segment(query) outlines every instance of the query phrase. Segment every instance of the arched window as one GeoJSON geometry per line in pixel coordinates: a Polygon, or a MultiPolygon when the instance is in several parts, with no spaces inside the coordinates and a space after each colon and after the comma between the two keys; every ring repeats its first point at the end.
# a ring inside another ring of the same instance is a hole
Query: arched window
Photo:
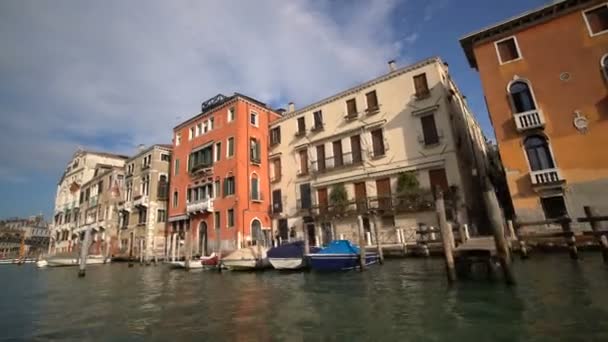
{"type": "Polygon", "coordinates": [[[601,68],[604,76],[607,81],[608,81],[608,54],[607,54],[603,56],[601,60],[601,68]]]}
{"type": "Polygon", "coordinates": [[[543,136],[534,135],[527,138],[524,143],[527,155],[531,170],[535,171],[555,168],[555,165],[547,141],[543,136]]]}
{"type": "Polygon", "coordinates": [[[264,235],[262,230],[261,223],[258,219],[254,219],[251,223],[251,228],[252,240],[256,242],[263,242],[264,240],[264,235]]]}
{"type": "Polygon", "coordinates": [[[174,191],[173,196],[173,207],[176,208],[177,208],[178,204],[178,192],[176,191],[174,191]]]}
{"type": "Polygon", "coordinates": [[[526,82],[520,81],[516,81],[510,85],[509,90],[513,105],[513,109],[515,110],[515,113],[521,113],[529,111],[536,109],[536,107],[532,93],[529,86],[526,82]]]}

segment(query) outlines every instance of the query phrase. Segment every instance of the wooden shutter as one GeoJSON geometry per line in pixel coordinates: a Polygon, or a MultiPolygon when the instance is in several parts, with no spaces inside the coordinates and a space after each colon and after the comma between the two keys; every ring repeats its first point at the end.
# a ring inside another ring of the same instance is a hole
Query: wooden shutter
{"type": "Polygon", "coordinates": [[[445,193],[447,192],[449,187],[448,186],[447,176],[445,171],[446,170],[442,168],[440,169],[429,170],[429,176],[431,188],[433,192],[434,195],[437,187],[438,187],[445,193]]]}
{"type": "Polygon", "coordinates": [[[341,140],[337,140],[332,143],[333,147],[334,163],[334,167],[338,167],[343,165],[343,161],[342,144],[341,140]]]}
{"type": "Polygon", "coordinates": [[[352,158],[352,162],[355,163],[361,162],[362,158],[361,153],[360,135],[355,135],[350,137],[352,158]]]}
{"type": "Polygon", "coordinates": [[[425,145],[430,145],[438,143],[439,139],[434,118],[434,115],[429,115],[421,118],[421,120],[425,145]]]}
{"type": "Polygon", "coordinates": [[[352,115],[356,115],[357,113],[356,101],[355,99],[351,99],[347,101],[347,115],[351,116],[352,115]]]}
{"type": "Polygon", "coordinates": [[[382,179],[377,179],[376,184],[378,200],[378,204],[380,208],[389,208],[391,203],[391,198],[390,178],[384,178],[382,179]]]}
{"type": "Polygon", "coordinates": [[[373,110],[377,108],[378,108],[378,104],[376,92],[375,90],[366,94],[367,106],[368,110],[373,110]]]}
{"type": "Polygon", "coordinates": [[[320,171],[325,169],[325,145],[323,144],[316,146],[317,156],[317,169],[320,171]]]}
{"type": "Polygon", "coordinates": [[[318,202],[319,208],[321,212],[326,212],[328,208],[328,199],[327,188],[320,188],[318,189],[317,190],[318,202]]]}
{"type": "Polygon", "coordinates": [[[366,187],[365,182],[354,183],[355,189],[355,199],[357,204],[357,208],[358,210],[362,210],[366,208],[366,199],[367,201],[366,187]]]}
{"type": "Polygon", "coordinates": [[[307,174],[308,172],[308,159],[307,150],[302,150],[299,152],[300,158],[300,170],[301,174],[307,174]]]}
{"type": "Polygon", "coordinates": [[[376,156],[380,156],[384,155],[385,151],[384,146],[384,140],[383,136],[382,129],[377,129],[371,132],[372,136],[373,150],[373,155],[376,156]]]}
{"type": "Polygon", "coordinates": [[[416,95],[419,96],[423,96],[428,94],[429,92],[426,75],[427,74],[424,73],[414,76],[414,80],[416,95]]]}
{"type": "Polygon", "coordinates": [[[278,158],[273,161],[274,165],[274,177],[278,179],[279,178],[280,178],[282,174],[281,165],[281,160],[282,159],[278,158]]]}

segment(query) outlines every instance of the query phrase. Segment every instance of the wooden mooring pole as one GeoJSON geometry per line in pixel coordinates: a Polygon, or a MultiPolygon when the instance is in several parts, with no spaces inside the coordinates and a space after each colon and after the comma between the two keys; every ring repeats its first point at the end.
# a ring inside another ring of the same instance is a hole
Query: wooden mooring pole
{"type": "Polygon", "coordinates": [[[608,263],[608,240],[605,234],[599,234],[600,225],[598,221],[592,219],[595,217],[600,216],[595,209],[589,206],[584,206],[584,211],[587,219],[588,219],[595,237],[601,249],[604,263],[608,263]]]}
{"type": "Polygon", "coordinates": [[[576,260],[578,259],[578,250],[576,244],[576,239],[574,234],[571,228],[571,221],[572,221],[569,217],[565,217],[561,219],[560,223],[562,227],[563,232],[565,233],[564,237],[566,238],[566,242],[568,246],[571,259],[576,260]]]}
{"type": "Polygon", "coordinates": [[[506,283],[509,285],[515,285],[515,278],[513,273],[509,249],[505,238],[502,217],[495,192],[493,187],[488,178],[485,178],[484,183],[483,196],[494,237],[497,253],[506,283]]]}
{"type": "Polygon", "coordinates": [[[442,237],[442,241],[444,252],[446,264],[446,268],[448,283],[451,284],[456,281],[456,276],[455,265],[452,246],[452,242],[449,237],[454,235],[449,233],[451,233],[451,226],[447,222],[445,210],[445,206],[442,192],[438,187],[436,190],[436,210],[441,232],[442,237]]]}
{"type": "Polygon", "coordinates": [[[87,228],[89,229],[86,229],[84,238],[82,243],[81,244],[80,254],[79,265],[78,277],[85,277],[86,273],[86,264],[91,236],[91,228],[87,228]]]}
{"type": "Polygon", "coordinates": [[[357,229],[359,238],[359,247],[360,251],[359,256],[359,261],[360,271],[363,271],[365,267],[365,253],[366,255],[365,246],[365,242],[363,224],[363,219],[361,215],[359,215],[357,221],[358,225],[357,229]]]}
{"type": "Polygon", "coordinates": [[[380,264],[384,264],[384,260],[383,251],[380,239],[378,224],[378,219],[376,215],[374,215],[373,223],[373,227],[374,231],[378,255],[380,264]]]}

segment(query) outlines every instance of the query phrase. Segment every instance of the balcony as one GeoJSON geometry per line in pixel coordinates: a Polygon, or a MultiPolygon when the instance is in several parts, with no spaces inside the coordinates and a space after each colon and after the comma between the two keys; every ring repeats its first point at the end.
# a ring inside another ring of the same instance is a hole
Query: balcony
{"type": "Polygon", "coordinates": [[[98,203],[98,198],[96,195],[95,197],[91,197],[89,201],[89,207],[92,207],[97,205],[98,203]]]}
{"type": "Polygon", "coordinates": [[[190,214],[194,214],[208,212],[212,212],[213,210],[213,199],[209,198],[195,202],[187,204],[187,213],[190,214]]]}
{"type": "Polygon", "coordinates": [[[141,166],[141,170],[143,171],[144,170],[150,169],[151,165],[150,167],[150,164],[145,164],[141,166]]]}
{"type": "Polygon", "coordinates": [[[206,164],[199,164],[191,167],[189,173],[193,175],[203,174],[204,175],[209,175],[213,174],[213,169],[212,164],[208,164],[204,163],[206,164]]]}
{"type": "Polygon", "coordinates": [[[547,169],[535,171],[532,171],[530,175],[532,184],[536,186],[552,184],[559,183],[563,181],[559,168],[553,168],[551,169],[547,169]]]}
{"type": "Polygon", "coordinates": [[[149,196],[145,195],[139,195],[134,198],[133,205],[135,206],[139,206],[148,207],[149,203],[149,196]]]}
{"type": "Polygon", "coordinates": [[[541,110],[535,110],[514,114],[514,118],[517,130],[520,132],[532,129],[543,128],[545,125],[545,120],[541,110]]]}
{"type": "Polygon", "coordinates": [[[342,154],[341,156],[335,156],[326,158],[324,163],[320,163],[317,161],[311,161],[311,167],[312,171],[318,174],[327,172],[348,167],[354,166],[362,164],[362,158],[361,154],[354,155],[350,152],[342,154]]]}

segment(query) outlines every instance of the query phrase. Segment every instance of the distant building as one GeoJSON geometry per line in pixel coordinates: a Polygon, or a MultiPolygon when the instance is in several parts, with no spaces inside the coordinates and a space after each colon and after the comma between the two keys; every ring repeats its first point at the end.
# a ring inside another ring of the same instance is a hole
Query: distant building
{"type": "Polygon", "coordinates": [[[534,221],[555,218],[567,215],[574,217],[584,216],[583,205],[592,205],[608,213],[608,161],[606,149],[608,141],[608,3],[603,0],[563,0],[519,15],[466,36],[460,41],[470,65],[479,72],[488,108],[496,136],[501,159],[504,165],[509,189],[517,218],[523,221],[534,221]]]}
{"type": "Polygon", "coordinates": [[[99,255],[108,252],[112,254],[118,253],[119,240],[118,211],[117,207],[120,200],[120,190],[124,181],[124,169],[120,166],[110,166],[98,164],[94,172],[94,177],[81,185],[76,222],[78,227],[71,232],[79,237],[72,244],[79,243],[84,240],[85,232],[91,230],[91,245],[89,249],[89,253],[99,255]]]}
{"type": "Polygon", "coordinates": [[[447,64],[436,58],[431,58],[398,69],[391,61],[388,73],[297,110],[292,103],[282,117],[270,123],[270,149],[269,156],[273,226],[279,237],[285,240],[296,234],[301,237],[305,232],[310,243],[320,245],[341,237],[357,241],[358,219],[362,220],[365,232],[373,231],[372,226],[376,220],[382,242],[396,241],[396,227],[405,229],[405,241],[415,241],[417,226],[437,226],[432,189],[439,188],[453,199],[460,198],[460,204],[450,218],[464,223],[482,221],[486,214],[481,203],[479,175],[487,166],[486,143],[482,131],[449,73],[447,64]],[[401,185],[404,181],[419,183],[420,191],[406,200],[401,185]]]}
{"type": "Polygon", "coordinates": [[[155,256],[162,259],[165,255],[166,224],[168,212],[169,184],[169,173],[171,162],[172,145],[167,145],[158,144],[148,147],[126,161],[125,168],[125,181],[121,190],[121,200],[119,204],[120,216],[120,244],[122,256],[138,257],[143,250],[144,260],[149,260],[155,256]]]}
{"type": "Polygon", "coordinates": [[[79,225],[78,219],[80,216],[79,208],[80,190],[83,184],[91,180],[95,175],[95,170],[101,165],[105,165],[111,167],[122,167],[127,157],[109,153],[78,150],[73,155],[58,183],[54,209],[54,218],[51,224],[51,241],[49,249],[50,253],[61,252],[67,252],[72,250],[72,240],[77,237],[74,231],[79,225]]]}
{"type": "Polygon", "coordinates": [[[47,223],[42,215],[25,218],[12,218],[4,220],[0,220],[0,258],[17,257],[19,254],[22,242],[24,243],[24,256],[34,257],[41,253],[46,253],[49,242],[50,231],[47,223]]]}
{"type": "Polygon", "coordinates": [[[240,94],[230,96],[218,95],[204,102],[200,113],[174,127],[173,154],[170,179],[169,212],[170,246],[179,246],[189,232],[194,240],[193,254],[207,254],[217,249],[219,242],[223,250],[235,249],[246,244],[260,243],[265,239],[269,244],[271,224],[269,213],[270,202],[268,176],[268,124],[281,116],[261,102],[240,94]]]}

